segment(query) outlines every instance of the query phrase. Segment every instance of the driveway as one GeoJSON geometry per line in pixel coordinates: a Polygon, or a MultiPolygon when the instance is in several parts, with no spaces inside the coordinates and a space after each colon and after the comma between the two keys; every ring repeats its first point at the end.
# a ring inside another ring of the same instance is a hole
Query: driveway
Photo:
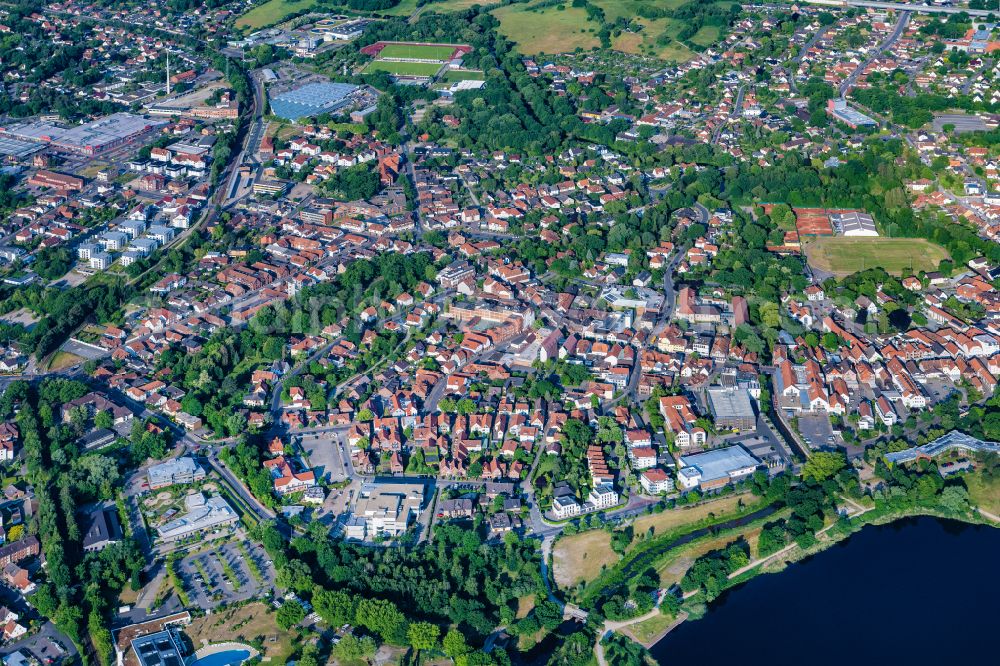
{"type": "Polygon", "coordinates": [[[70,639],[57,629],[52,622],[46,622],[37,633],[25,638],[0,647],[0,656],[6,656],[20,650],[35,658],[41,664],[53,664],[74,659],[78,654],[70,639]]]}

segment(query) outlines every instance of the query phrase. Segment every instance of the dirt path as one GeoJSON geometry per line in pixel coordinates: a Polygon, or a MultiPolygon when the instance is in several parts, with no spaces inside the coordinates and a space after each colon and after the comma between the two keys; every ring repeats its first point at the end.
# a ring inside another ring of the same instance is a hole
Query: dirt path
{"type": "Polygon", "coordinates": [[[998,516],[981,508],[976,507],[976,511],[981,515],[996,523],[1000,523],[1000,516],[998,516]]]}

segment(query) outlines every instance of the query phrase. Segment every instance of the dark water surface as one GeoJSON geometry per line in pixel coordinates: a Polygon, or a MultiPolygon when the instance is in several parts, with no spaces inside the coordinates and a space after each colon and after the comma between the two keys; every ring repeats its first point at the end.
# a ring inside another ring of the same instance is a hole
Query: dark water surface
{"type": "Polygon", "coordinates": [[[843,666],[847,664],[929,664],[1000,663],[1000,530],[926,517],[867,527],[837,545],[776,574],[759,576],[729,591],[711,604],[705,618],[682,624],[652,648],[652,653],[662,666],[704,664],[843,666]]]}

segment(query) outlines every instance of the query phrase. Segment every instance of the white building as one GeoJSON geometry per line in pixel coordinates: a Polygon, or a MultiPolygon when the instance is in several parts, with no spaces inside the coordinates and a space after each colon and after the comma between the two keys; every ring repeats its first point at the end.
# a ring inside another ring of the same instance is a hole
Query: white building
{"type": "Polygon", "coordinates": [[[646,493],[652,495],[668,492],[674,489],[674,482],[664,470],[656,468],[644,470],[639,476],[639,480],[640,484],[646,493]]]}
{"type": "Polygon", "coordinates": [[[558,497],[553,500],[552,507],[553,516],[557,519],[562,520],[567,519],[580,514],[580,506],[578,502],[571,497],[558,497]]]}
{"type": "Polygon", "coordinates": [[[350,539],[369,540],[379,537],[398,537],[406,531],[411,521],[416,519],[421,513],[424,496],[424,486],[420,484],[392,483],[377,483],[363,486],[345,530],[345,536],[350,539]]]}
{"type": "Polygon", "coordinates": [[[89,261],[89,268],[97,270],[104,270],[111,266],[113,259],[109,253],[102,251],[97,251],[90,256],[89,261]]]}
{"type": "Polygon", "coordinates": [[[150,467],[147,473],[147,480],[151,489],[157,489],[181,483],[191,483],[204,479],[206,474],[193,458],[185,456],[166,461],[150,467]]]}
{"type": "Polygon", "coordinates": [[[98,246],[90,243],[84,243],[79,245],[77,249],[78,257],[80,260],[89,261],[92,255],[99,250],[98,246]]]}
{"type": "Polygon", "coordinates": [[[855,237],[875,237],[879,236],[875,223],[871,215],[867,213],[858,211],[852,211],[843,213],[831,213],[830,220],[835,229],[839,230],[844,236],[855,237]]]}
{"type": "Polygon", "coordinates": [[[650,468],[656,466],[657,458],[655,450],[650,447],[633,447],[628,454],[632,462],[632,468],[640,470],[650,468]]]}
{"type": "Polygon", "coordinates": [[[147,232],[147,236],[155,240],[161,244],[165,244],[170,242],[174,238],[176,233],[174,229],[160,225],[151,225],[147,232]]]}
{"type": "Polygon", "coordinates": [[[678,479],[682,488],[689,490],[696,487],[706,490],[718,489],[730,483],[738,481],[753,474],[761,463],[740,446],[736,445],[713,450],[680,458],[681,469],[678,474],[678,479]]]}
{"type": "Polygon", "coordinates": [[[105,249],[110,251],[123,249],[128,241],[128,237],[124,232],[110,231],[102,235],[99,241],[105,248],[105,249]]]}
{"type": "Polygon", "coordinates": [[[160,539],[165,542],[171,542],[236,523],[239,517],[224,498],[218,495],[206,498],[202,493],[198,492],[187,495],[185,499],[185,506],[187,513],[157,528],[160,539]]]}
{"type": "Polygon", "coordinates": [[[589,494],[587,500],[591,503],[598,509],[604,509],[615,506],[619,503],[619,495],[610,483],[603,483],[594,487],[589,494]]]}

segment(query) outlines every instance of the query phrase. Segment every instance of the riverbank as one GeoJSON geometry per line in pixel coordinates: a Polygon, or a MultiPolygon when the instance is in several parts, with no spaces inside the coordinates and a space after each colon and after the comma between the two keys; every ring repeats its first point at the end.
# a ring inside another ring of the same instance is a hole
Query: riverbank
{"type": "Polygon", "coordinates": [[[589,606],[604,589],[650,567],[655,567],[662,556],[683,546],[733,532],[754,524],[761,523],[781,510],[774,502],[760,501],[743,508],[735,513],[701,519],[690,523],[677,525],[653,539],[641,542],[631,549],[614,567],[606,568],[579,594],[570,596],[570,600],[579,602],[580,606],[589,606]]]}
{"type": "MultiPolygon", "coordinates": [[[[722,592],[727,592],[761,575],[783,572],[790,566],[819,554],[844,541],[867,527],[885,525],[901,520],[924,517],[952,520],[972,525],[1000,528],[1000,520],[994,520],[993,516],[974,510],[967,515],[956,515],[926,507],[916,507],[903,511],[874,506],[862,507],[847,520],[838,520],[830,523],[817,533],[816,544],[805,550],[794,542],[774,553],[751,563],[730,575],[729,580],[722,592]]],[[[649,650],[685,622],[701,619],[709,610],[703,591],[686,594],[680,611],[676,617],[666,618],[644,616],[630,621],[619,622],[607,629],[619,631],[649,650]],[[663,623],[665,618],[669,623],[659,631],[651,633],[644,631],[646,623],[663,623]]],[[[741,533],[737,530],[717,536],[737,539],[741,533]]]]}
{"type": "Polygon", "coordinates": [[[650,655],[660,663],[683,663],[703,655],[706,645],[712,645],[713,658],[720,663],[738,661],[748,665],[801,663],[804,654],[814,666],[830,666],[861,658],[864,663],[939,663],[960,654],[966,662],[992,656],[993,616],[981,602],[1000,593],[1000,580],[993,575],[991,560],[980,555],[1000,549],[1000,530],[977,521],[960,521],[922,512],[919,516],[867,524],[835,548],[826,548],[816,557],[803,557],[779,576],[757,576],[721,594],[701,622],[684,622],[653,647],[650,655]],[[948,611],[934,614],[926,634],[913,634],[914,620],[927,614],[927,602],[948,611]],[[759,644],[764,637],[781,642],[781,653],[747,650],[746,645],[759,644]],[[726,636],[727,641],[712,643],[719,636],[726,636]]]}

